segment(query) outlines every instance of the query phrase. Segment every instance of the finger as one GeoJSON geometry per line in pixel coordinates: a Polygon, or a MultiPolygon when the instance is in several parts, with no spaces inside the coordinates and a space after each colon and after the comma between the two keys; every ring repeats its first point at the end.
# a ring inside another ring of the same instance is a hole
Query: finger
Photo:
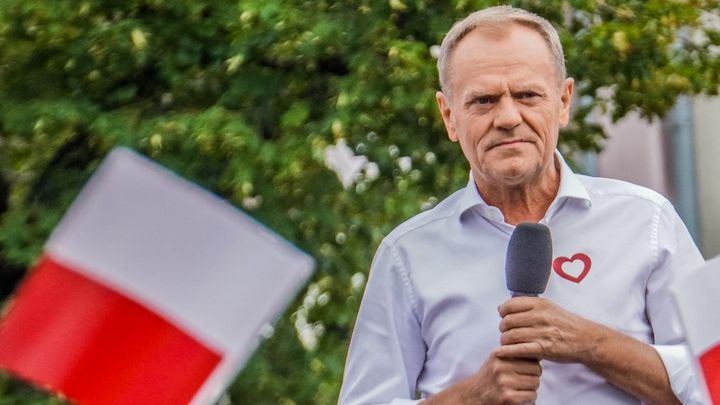
{"type": "Polygon", "coordinates": [[[536,375],[529,375],[519,374],[513,377],[513,388],[520,391],[529,390],[538,390],[540,383],[540,378],[536,375]]]}
{"type": "Polygon", "coordinates": [[[500,387],[506,391],[529,391],[538,389],[540,382],[540,377],[536,376],[512,374],[506,374],[508,375],[499,376],[496,383],[498,387],[500,387]]]}
{"type": "Polygon", "coordinates": [[[509,403],[516,404],[524,404],[533,403],[537,398],[537,390],[517,390],[508,396],[509,403]]]}
{"type": "Polygon", "coordinates": [[[505,315],[501,320],[499,324],[499,328],[500,332],[504,332],[515,328],[530,327],[535,326],[540,324],[540,320],[534,310],[529,310],[524,312],[512,313],[505,315]]]}
{"type": "Polygon", "coordinates": [[[501,353],[504,349],[501,347],[496,349],[493,354],[499,361],[502,369],[517,374],[535,376],[539,377],[542,373],[542,367],[540,361],[536,358],[512,357],[508,357],[501,353]]]}
{"type": "Polygon", "coordinates": [[[542,346],[537,342],[527,342],[525,343],[520,343],[508,345],[503,345],[496,350],[496,356],[505,359],[521,358],[522,359],[542,359],[544,352],[542,346]]]}
{"type": "Polygon", "coordinates": [[[540,335],[540,331],[538,328],[530,327],[517,327],[507,330],[503,331],[501,335],[500,342],[503,345],[510,345],[522,343],[537,342],[540,335]]]}
{"type": "Polygon", "coordinates": [[[510,360],[506,359],[509,364],[510,369],[515,373],[519,375],[530,376],[535,378],[539,378],[542,374],[542,367],[540,361],[535,359],[514,359],[510,360]]]}
{"type": "Polygon", "coordinates": [[[513,297],[502,304],[498,307],[498,311],[501,317],[505,317],[507,315],[511,313],[515,313],[527,311],[531,310],[535,304],[540,298],[536,297],[513,297]]]}
{"type": "Polygon", "coordinates": [[[518,405],[535,403],[534,402],[537,398],[537,394],[535,390],[517,390],[509,389],[500,392],[494,399],[496,400],[491,403],[505,404],[509,404],[518,405]]]}

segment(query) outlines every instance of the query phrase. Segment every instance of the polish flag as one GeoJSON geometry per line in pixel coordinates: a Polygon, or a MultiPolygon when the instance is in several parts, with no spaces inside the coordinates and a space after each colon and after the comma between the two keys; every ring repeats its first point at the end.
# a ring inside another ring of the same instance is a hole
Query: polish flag
{"type": "Polygon", "coordinates": [[[713,404],[720,405],[720,276],[720,256],[707,262],[698,269],[675,281],[671,288],[682,320],[684,324],[689,347],[697,360],[706,384],[707,390],[713,404]]]}
{"type": "Polygon", "coordinates": [[[129,150],[120,148],[111,153],[72,205],[45,245],[44,253],[17,292],[0,322],[0,367],[82,404],[210,404],[218,398],[260,341],[260,333],[278,316],[312,272],[313,260],[235,208],[129,150]]]}

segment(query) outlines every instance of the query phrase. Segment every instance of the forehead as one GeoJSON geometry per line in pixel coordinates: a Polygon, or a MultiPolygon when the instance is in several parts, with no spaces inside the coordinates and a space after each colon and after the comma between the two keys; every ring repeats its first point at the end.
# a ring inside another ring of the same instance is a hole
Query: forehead
{"type": "Polygon", "coordinates": [[[533,29],[519,24],[511,24],[506,26],[494,27],[483,27],[473,30],[460,40],[450,56],[449,63],[450,82],[451,86],[460,85],[466,85],[468,81],[475,82],[488,81],[494,83],[505,80],[531,82],[539,82],[548,84],[557,82],[553,56],[547,43],[540,33],[533,29]]]}

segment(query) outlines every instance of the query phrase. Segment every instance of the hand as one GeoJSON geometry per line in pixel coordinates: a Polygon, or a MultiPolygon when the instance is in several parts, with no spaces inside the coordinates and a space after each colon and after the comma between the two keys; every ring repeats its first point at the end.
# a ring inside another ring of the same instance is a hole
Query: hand
{"type": "Polygon", "coordinates": [[[604,378],[609,383],[625,391],[646,403],[681,404],[672,390],[667,373],[661,358],[651,346],[602,325],[573,314],[542,298],[530,297],[514,297],[502,304],[498,309],[502,319],[500,325],[502,347],[496,350],[497,357],[513,359],[518,358],[545,359],[557,362],[574,362],[583,364],[604,378]]]}
{"type": "Polygon", "coordinates": [[[537,397],[536,391],[539,386],[542,369],[538,361],[529,359],[509,358],[501,358],[495,350],[488,358],[477,373],[425,401],[423,404],[443,404],[492,405],[518,405],[534,401],[537,397]]]}
{"type": "Polygon", "coordinates": [[[489,357],[471,381],[471,395],[467,396],[472,399],[466,403],[471,404],[522,404],[534,401],[537,397],[537,390],[539,386],[542,369],[538,360],[517,358],[501,358],[496,350],[489,357]]]}
{"type": "Polygon", "coordinates": [[[514,297],[502,304],[498,309],[502,318],[500,325],[502,347],[498,350],[498,355],[504,358],[523,358],[544,359],[564,363],[575,362],[584,363],[592,358],[592,351],[605,334],[607,328],[569,312],[549,301],[542,298],[532,297],[514,297]]]}

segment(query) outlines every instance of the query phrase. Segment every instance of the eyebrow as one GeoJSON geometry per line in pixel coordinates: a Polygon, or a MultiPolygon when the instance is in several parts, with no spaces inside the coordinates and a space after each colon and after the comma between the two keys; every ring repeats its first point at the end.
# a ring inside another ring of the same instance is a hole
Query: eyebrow
{"type": "Polygon", "coordinates": [[[486,97],[496,101],[502,96],[503,92],[494,93],[488,92],[474,91],[469,94],[464,103],[464,106],[467,107],[473,104],[474,101],[480,98],[484,98],[486,97]]]}
{"type": "MultiPolygon", "coordinates": [[[[480,89],[478,90],[474,90],[467,94],[464,104],[468,104],[481,97],[496,98],[500,98],[506,91],[488,90],[480,89]]],[[[519,85],[514,89],[511,90],[510,94],[514,96],[519,94],[532,92],[544,97],[548,93],[541,85],[533,83],[519,85]]]]}

